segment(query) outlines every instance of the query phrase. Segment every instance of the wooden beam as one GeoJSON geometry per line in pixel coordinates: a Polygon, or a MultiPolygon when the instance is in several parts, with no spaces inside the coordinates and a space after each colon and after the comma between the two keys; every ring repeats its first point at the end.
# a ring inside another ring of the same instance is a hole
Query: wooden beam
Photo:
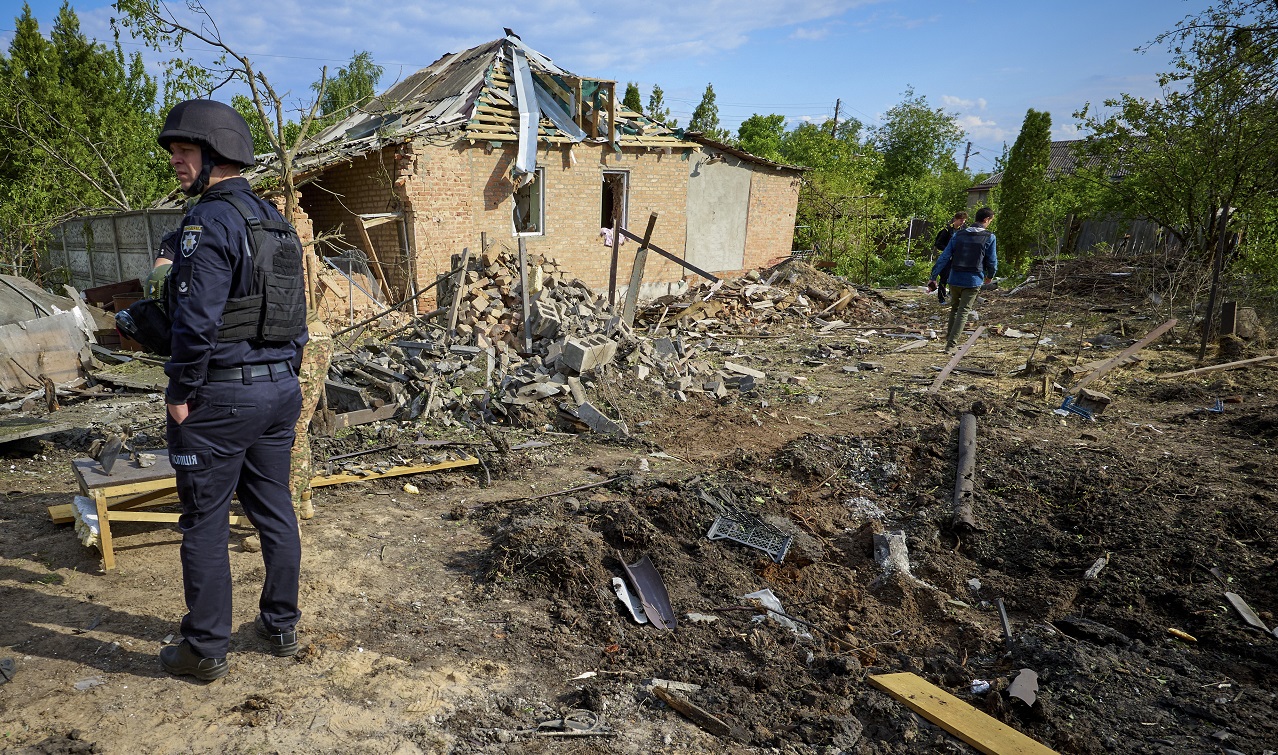
{"type": "Polygon", "coordinates": [[[574,121],[578,127],[584,129],[584,118],[583,120],[584,104],[582,101],[582,80],[579,78],[575,80],[575,90],[574,121]]]}
{"type": "Polygon", "coordinates": [[[1175,326],[1178,320],[1174,318],[1165,322],[1119,354],[1105,362],[1102,366],[1085,377],[1065,392],[1069,394],[1074,394],[1090,383],[1104,375],[1129,356],[1136,353],[1157,338],[1175,326]]]}
{"type": "Polygon", "coordinates": [[[342,474],[314,477],[311,482],[311,487],[320,487],[369,480],[414,474],[426,473],[467,466],[477,465],[480,460],[476,457],[466,457],[433,464],[401,466],[392,467],[386,471],[367,475],[347,474],[342,474]]]}
{"type": "Polygon", "coordinates": [[[986,755],[1058,755],[1055,751],[986,714],[912,673],[895,673],[869,676],[870,683],[896,699],[915,712],[986,755]]]}
{"type": "Polygon", "coordinates": [[[617,118],[616,82],[611,82],[609,87],[608,104],[609,109],[608,116],[608,143],[615,146],[616,142],[617,126],[616,122],[617,118]]]}
{"type": "Polygon", "coordinates": [[[935,380],[927,392],[934,394],[938,392],[941,386],[963,357],[970,349],[984,332],[987,326],[980,326],[964,344],[953,356],[935,380]]]}
{"type": "Polygon", "coordinates": [[[401,407],[399,403],[391,403],[380,407],[353,411],[336,415],[334,430],[339,430],[376,421],[388,420],[394,417],[395,412],[401,407]]]}
{"type": "Polygon", "coordinates": [[[384,274],[381,263],[367,231],[358,215],[355,214],[357,235],[362,243],[370,261],[373,272],[381,287],[382,292],[388,302],[394,298],[384,274]]]}
{"type": "Polygon", "coordinates": [[[1259,357],[1187,370],[1178,372],[1159,375],[1157,379],[1164,379],[1197,374],[1215,371],[1236,369],[1241,367],[1273,360],[1278,359],[1278,355],[1268,355],[1259,357]]]}
{"type": "Polygon", "coordinates": [[[522,327],[524,339],[525,354],[529,355],[533,354],[532,339],[532,332],[530,320],[530,307],[528,285],[528,263],[525,237],[521,236],[518,239],[518,250],[522,308],[522,327]]]}
{"type": "Polygon", "coordinates": [[[958,452],[957,471],[953,497],[953,523],[955,527],[964,526],[970,529],[976,528],[973,512],[975,459],[976,455],[976,418],[972,413],[966,412],[961,415],[958,443],[958,452]]]}
{"type": "Polygon", "coordinates": [[[620,226],[620,217],[614,217],[609,282],[609,297],[608,299],[610,311],[615,314],[616,308],[616,289],[619,258],[619,248],[621,239],[620,226]]]}
{"type": "Polygon", "coordinates": [[[448,331],[455,332],[458,320],[461,300],[466,283],[467,270],[470,256],[469,248],[465,246],[463,250],[455,284],[451,306],[449,312],[448,331]]]}
{"type": "Polygon", "coordinates": [[[649,244],[659,215],[655,210],[650,215],[645,233],[640,242],[640,247],[636,252],[631,274],[630,284],[627,291],[622,316],[627,325],[633,325],[639,292],[644,275],[644,271],[649,244]]]}

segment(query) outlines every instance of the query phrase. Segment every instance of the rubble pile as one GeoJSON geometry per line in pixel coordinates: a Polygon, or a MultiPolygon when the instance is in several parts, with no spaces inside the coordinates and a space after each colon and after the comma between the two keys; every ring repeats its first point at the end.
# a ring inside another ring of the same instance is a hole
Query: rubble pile
{"type": "Polygon", "coordinates": [[[746,365],[729,338],[740,335],[771,335],[770,328],[780,325],[817,326],[823,332],[891,315],[885,303],[801,262],[789,262],[760,274],[756,270],[735,281],[699,285],[646,304],[629,326],[607,297],[566,273],[555,260],[537,256],[528,262],[528,338],[523,328],[523,300],[517,255],[492,248],[470,261],[459,285],[453,272],[440,282],[439,308],[408,325],[408,337],[394,340],[367,339],[352,352],[334,355],[327,387],[328,408],[335,413],[368,412],[367,419],[389,419],[398,410],[398,419],[415,420],[425,416],[449,425],[478,419],[503,425],[535,420],[540,402],[555,401],[558,420],[574,429],[624,435],[629,431],[590,404],[586,390],[604,373],[659,385],[681,402],[698,393],[717,400],[754,390],[768,376],[746,365]],[[450,332],[438,322],[456,317],[456,328],[450,332]]]}

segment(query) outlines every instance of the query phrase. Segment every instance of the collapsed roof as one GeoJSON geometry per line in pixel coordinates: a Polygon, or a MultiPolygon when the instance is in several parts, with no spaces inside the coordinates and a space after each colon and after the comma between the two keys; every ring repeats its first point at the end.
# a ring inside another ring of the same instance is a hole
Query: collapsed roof
{"type": "MultiPolygon", "coordinates": [[[[383,147],[417,137],[446,136],[496,146],[512,141],[535,154],[536,143],[567,144],[580,142],[611,143],[616,148],[693,149],[699,146],[657,121],[625,107],[616,95],[615,82],[579,76],[560,68],[547,57],[524,44],[514,33],[458,53],[451,53],[391,86],[364,107],[318,133],[300,152],[295,169],[303,177],[383,147]]],[[[266,164],[258,163],[257,174],[269,170],[266,164]]]]}

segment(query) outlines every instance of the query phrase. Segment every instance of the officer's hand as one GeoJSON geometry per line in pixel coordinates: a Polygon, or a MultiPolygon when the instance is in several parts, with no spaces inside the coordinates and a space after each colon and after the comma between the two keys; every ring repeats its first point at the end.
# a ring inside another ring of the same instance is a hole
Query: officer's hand
{"type": "Polygon", "coordinates": [[[935,291],[937,287],[937,283],[936,280],[929,280],[927,286],[927,290],[930,292],[935,291]]]}
{"type": "Polygon", "coordinates": [[[185,403],[180,404],[166,404],[167,408],[169,414],[178,425],[182,424],[189,415],[188,405],[185,403]]]}

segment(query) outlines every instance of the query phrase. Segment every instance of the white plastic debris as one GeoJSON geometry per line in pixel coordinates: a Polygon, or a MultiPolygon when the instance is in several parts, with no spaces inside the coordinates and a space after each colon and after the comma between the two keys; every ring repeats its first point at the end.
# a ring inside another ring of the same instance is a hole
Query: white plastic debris
{"type": "Polygon", "coordinates": [[[618,599],[629,611],[636,622],[640,624],[647,624],[649,620],[642,605],[630,591],[625,581],[619,577],[613,577],[611,582],[618,599]]]}
{"type": "Polygon", "coordinates": [[[776,595],[769,589],[765,589],[742,596],[744,600],[757,600],[764,608],[769,609],[766,615],[792,631],[797,636],[812,639],[811,633],[786,616],[784,609],[776,595]]]}
{"type": "Polygon", "coordinates": [[[688,620],[693,623],[712,623],[718,620],[718,616],[707,614],[691,612],[686,615],[688,620]]]}
{"type": "Polygon", "coordinates": [[[106,679],[100,675],[83,679],[74,683],[74,688],[79,691],[84,691],[106,683],[106,679]]]}
{"type": "Polygon", "coordinates": [[[990,690],[991,686],[990,682],[980,679],[976,679],[971,682],[970,690],[973,695],[982,695],[986,693],[990,690]]]}
{"type": "Polygon", "coordinates": [[[88,497],[77,495],[73,497],[72,512],[74,518],[76,535],[86,547],[93,547],[97,545],[99,537],[99,523],[96,504],[88,497]]]}

